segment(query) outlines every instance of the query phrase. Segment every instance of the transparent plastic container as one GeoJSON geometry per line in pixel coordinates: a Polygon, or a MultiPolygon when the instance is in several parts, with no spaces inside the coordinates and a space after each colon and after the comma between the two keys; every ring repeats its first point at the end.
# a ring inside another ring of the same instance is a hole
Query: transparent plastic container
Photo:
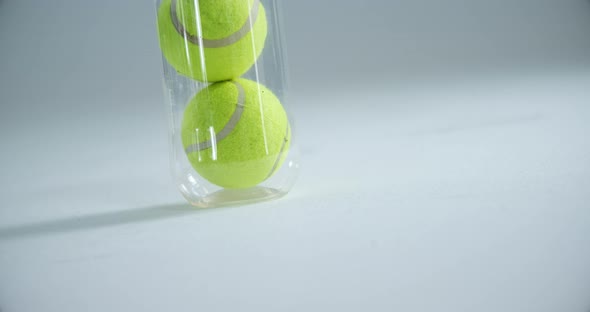
{"type": "Polygon", "coordinates": [[[158,35],[164,67],[164,88],[169,125],[171,167],[174,180],[182,194],[193,206],[210,207],[245,204],[278,198],[288,193],[296,180],[298,169],[298,154],[292,117],[288,110],[287,83],[287,69],[284,38],[282,31],[281,0],[156,0],[158,35]]]}

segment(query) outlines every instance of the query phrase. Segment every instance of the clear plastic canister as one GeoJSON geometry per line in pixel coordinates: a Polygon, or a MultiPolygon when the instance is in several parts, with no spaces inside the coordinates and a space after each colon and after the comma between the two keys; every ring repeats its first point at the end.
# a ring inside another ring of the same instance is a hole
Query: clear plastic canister
{"type": "Polygon", "coordinates": [[[298,156],[292,119],[288,109],[286,61],[284,38],[282,30],[281,0],[156,0],[159,44],[163,56],[164,72],[164,88],[169,125],[171,166],[174,180],[184,197],[194,206],[205,207],[242,204],[277,198],[286,194],[293,186],[298,170],[298,156]]]}

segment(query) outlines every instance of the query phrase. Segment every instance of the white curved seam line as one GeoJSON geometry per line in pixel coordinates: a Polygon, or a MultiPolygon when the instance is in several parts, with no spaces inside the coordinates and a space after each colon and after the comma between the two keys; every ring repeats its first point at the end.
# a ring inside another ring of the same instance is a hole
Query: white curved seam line
{"type": "Polygon", "coordinates": [[[266,178],[267,179],[271,177],[274,173],[278,166],[283,155],[284,154],[286,145],[289,140],[288,138],[289,136],[290,128],[288,123],[285,136],[280,150],[278,156],[273,165],[269,174],[266,178]]]}
{"type": "MultiPolygon", "coordinates": [[[[247,35],[253,28],[253,26],[258,17],[260,9],[260,0],[254,0],[250,13],[246,21],[239,30],[224,38],[216,39],[205,39],[201,31],[201,25],[200,21],[197,26],[198,34],[194,35],[190,34],[178,19],[176,7],[177,7],[177,0],[171,0],[171,10],[170,8],[171,19],[176,31],[188,41],[196,45],[206,48],[219,48],[231,45],[235,43],[247,35]]],[[[196,13],[199,15],[200,11],[196,13]]]]}
{"type": "Polygon", "coordinates": [[[245,100],[245,92],[242,86],[238,82],[232,81],[232,82],[236,87],[238,91],[238,98],[235,111],[234,112],[222,130],[218,133],[210,140],[209,140],[191,145],[186,148],[185,151],[188,154],[195,152],[204,150],[210,148],[230,135],[240,120],[244,110],[245,100]]]}

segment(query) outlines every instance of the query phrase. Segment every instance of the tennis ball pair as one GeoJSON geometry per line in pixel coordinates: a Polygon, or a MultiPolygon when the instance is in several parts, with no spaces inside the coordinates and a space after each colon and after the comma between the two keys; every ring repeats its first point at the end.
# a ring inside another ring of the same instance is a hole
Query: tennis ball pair
{"type": "Polygon", "coordinates": [[[178,73],[196,80],[206,82],[219,82],[238,78],[249,70],[253,66],[263,50],[267,34],[267,22],[265,10],[259,0],[163,0],[158,10],[158,25],[160,45],[164,56],[168,62],[178,73]]]}
{"type": "Polygon", "coordinates": [[[213,83],[198,93],[190,102],[185,110],[181,130],[182,143],[190,163],[199,174],[213,184],[226,188],[246,188],[254,186],[268,179],[281,167],[290,146],[291,133],[287,116],[278,98],[267,88],[253,81],[238,78],[253,66],[263,50],[267,34],[267,24],[265,10],[259,0],[164,0],[158,11],[158,21],[160,44],[164,56],[170,65],[180,74],[200,81],[213,83]]]}

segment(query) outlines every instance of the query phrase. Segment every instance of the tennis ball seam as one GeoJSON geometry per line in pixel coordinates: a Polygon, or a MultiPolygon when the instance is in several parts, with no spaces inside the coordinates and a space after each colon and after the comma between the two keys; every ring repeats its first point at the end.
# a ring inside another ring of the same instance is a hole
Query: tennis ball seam
{"type": "Polygon", "coordinates": [[[232,45],[244,37],[252,30],[253,26],[257,19],[259,14],[260,0],[253,0],[250,13],[245,23],[241,27],[240,29],[224,38],[216,39],[207,39],[202,37],[202,36],[190,34],[178,19],[176,7],[177,7],[177,0],[172,0],[170,7],[170,12],[172,23],[179,35],[183,36],[188,41],[198,46],[202,46],[204,48],[220,48],[232,45]]]}
{"type": "Polygon", "coordinates": [[[290,127],[288,123],[287,126],[285,135],[281,148],[275,161],[268,175],[265,179],[266,180],[270,178],[275,172],[278,168],[279,163],[280,163],[284,153],[285,153],[285,149],[289,140],[290,127]]]}
{"type": "MultiPolygon", "coordinates": [[[[237,101],[236,108],[229,121],[227,122],[222,130],[215,134],[215,142],[219,142],[229,136],[237,125],[241,118],[243,111],[245,107],[245,97],[246,99],[245,91],[241,84],[235,81],[231,81],[236,87],[238,91],[238,97],[237,101]]],[[[204,150],[213,147],[213,140],[205,140],[207,141],[197,143],[189,146],[184,150],[187,154],[204,150]]]]}

